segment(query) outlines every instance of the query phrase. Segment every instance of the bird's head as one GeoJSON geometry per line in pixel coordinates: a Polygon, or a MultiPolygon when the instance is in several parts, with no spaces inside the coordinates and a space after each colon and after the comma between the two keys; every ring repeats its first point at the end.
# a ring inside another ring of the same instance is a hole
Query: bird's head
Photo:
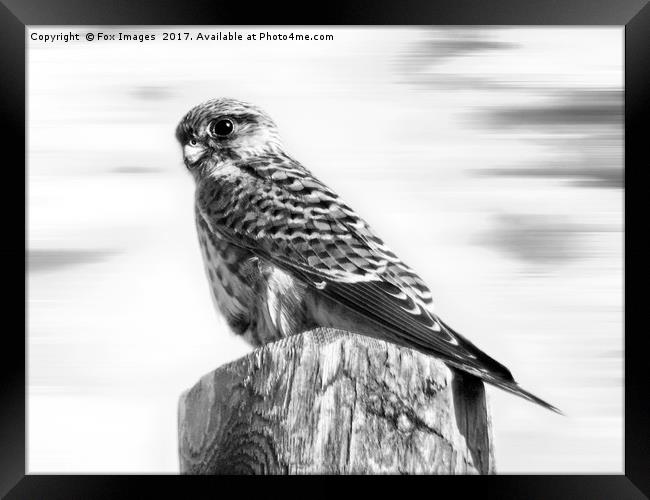
{"type": "Polygon", "coordinates": [[[220,98],[207,101],[193,108],[183,117],[176,130],[176,137],[182,145],[185,166],[196,175],[201,175],[224,164],[230,160],[244,160],[280,150],[282,146],[276,125],[266,113],[254,105],[228,98],[220,98]]]}

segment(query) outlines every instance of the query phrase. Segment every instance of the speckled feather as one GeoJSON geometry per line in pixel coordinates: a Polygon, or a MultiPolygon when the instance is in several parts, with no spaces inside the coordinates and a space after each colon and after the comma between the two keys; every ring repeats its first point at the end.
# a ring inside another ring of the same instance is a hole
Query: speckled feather
{"type": "Polygon", "coordinates": [[[552,410],[558,410],[517,386],[509,371],[443,322],[433,311],[431,293],[421,278],[395,255],[360,216],[308,170],[284,152],[274,123],[265,113],[253,106],[236,101],[220,99],[203,104],[188,113],[177,129],[177,136],[182,143],[192,136],[205,141],[207,153],[189,167],[197,180],[196,201],[197,225],[215,301],[234,331],[245,336],[255,345],[318,326],[333,326],[375,336],[440,357],[451,365],[552,410]],[[201,135],[211,120],[227,117],[237,123],[237,135],[227,140],[201,135]],[[260,138],[256,143],[249,136],[260,138]]]}

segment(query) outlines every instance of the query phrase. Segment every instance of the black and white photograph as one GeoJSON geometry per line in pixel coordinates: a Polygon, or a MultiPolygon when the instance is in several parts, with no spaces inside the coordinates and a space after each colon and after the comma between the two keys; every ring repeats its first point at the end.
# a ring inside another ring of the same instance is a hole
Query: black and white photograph
{"type": "Polygon", "coordinates": [[[622,251],[623,211],[623,31],[619,28],[271,28],[267,30],[212,27],[166,29],[33,27],[28,31],[28,190],[29,194],[28,467],[33,472],[151,473],[241,471],[363,473],[615,473],[623,471],[623,406],[622,251]]]}
{"type": "MultiPolygon", "coordinates": [[[[640,126],[647,121],[649,6],[631,0],[617,13],[593,0],[591,8],[535,4],[539,12],[477,7],[464,0],[456,8],[425,6],[342,8],[339,15],[296,25],[251,13],[248,21],[226,11],[218,18],[199,0],[183,10],[164,3],[153,12],[122,6],[61,2],[48,11],[33,2],[3,4],[3,102],[9,154],[24,156],[24,177],[7,162],[5,187],[17,196],[24,181],[24,337],[16,351],[9,343],[0,423],[1,493],[9,498],[115,498],[145,475],[173,496],[194,496],[187,487],[170,489],[172,477],[215,476],[211,494],[223,491],[223,476],[430,476],[432,493],[450,476],[486,476],[473,494],[491,498],[646,498],[648,457],[642,328],[630,324],[630,243],[627,216],[643,210],[631,200],[645,185],[630,176],[646,163],[640,126]]],[[[469,478],[455,477],[456,494],[462,497],[469,478]]]]}

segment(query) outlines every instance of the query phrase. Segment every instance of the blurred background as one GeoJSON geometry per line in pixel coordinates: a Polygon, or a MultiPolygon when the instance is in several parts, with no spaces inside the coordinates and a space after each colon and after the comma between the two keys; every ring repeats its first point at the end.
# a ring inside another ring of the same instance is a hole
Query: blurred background
{"type": "Polygon", "coordinates": [[[212,307],[193,222],[193,182],[183,165],[173,129],[187,109],[206,99],[227,95],[263,106],[279,125],[288,151],[334,189],[369,222],[402,259],[418,271],[433,291],[436,308],[444,320],[510,369],[520,384],[565,411],[564,418],[489,386],[493,417],[498,473],[619,473],[623,472],[623,28],[250,29],[226,28],[82,28],[79,42],[47,43],[29,40],[29,33],[57,34],[71,27],[30,27],[28,34],[28,469],[29,473],[92,472],[177,473],[177,397],[207,372],[251,350],[230,332],[212,307]],[[330,41],[162,41],[162,32],[208,32],[334,34],[330,41]],[[85,42],[88,31],[157,34],[154,42],[85,42]]]}

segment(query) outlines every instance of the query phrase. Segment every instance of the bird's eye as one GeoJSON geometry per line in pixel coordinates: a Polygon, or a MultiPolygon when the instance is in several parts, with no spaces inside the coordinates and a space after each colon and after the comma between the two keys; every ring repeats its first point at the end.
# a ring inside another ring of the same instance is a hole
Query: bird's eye
{"type": "Polygon", "coordinates": [[[212,122],[210,126],[210,133],[215,136],[225,137],[229,135],[233,132],[234,128],[233,122],[229,119],[223,119],[212,122]]]}
{"type": "Polygon", "coordinates": [[[198,142],[195,138],[193,138],[189,140],[189,145],[194,146],[195,146],[199,143],[198,142]]]}

